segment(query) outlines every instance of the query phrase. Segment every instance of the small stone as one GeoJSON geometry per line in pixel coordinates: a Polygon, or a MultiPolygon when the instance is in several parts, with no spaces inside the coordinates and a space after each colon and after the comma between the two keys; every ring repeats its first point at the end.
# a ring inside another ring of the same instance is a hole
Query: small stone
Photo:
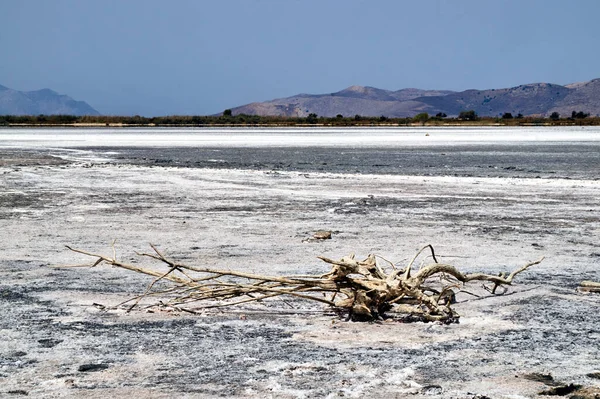
{"type": "Polygon", "coordinates": [[[106,364],[83,364],[78,367],[78,371],[81,372],[92,372],[104,370],[110,367],[106,364]]]}
{"type": "Polygon", "coordinates": [[[427,395],[440,395],[443,393],[443,389],[441,386],[437,385],[428,385],[421,388],[421,393],[427,395]]]}
{"type": "Polygon", "coordinates": [[[313,236],[314,239],[322,240],[327,239],[331,239],[332,237],[332,231],[320,230],[314,233],[313,236]]]}

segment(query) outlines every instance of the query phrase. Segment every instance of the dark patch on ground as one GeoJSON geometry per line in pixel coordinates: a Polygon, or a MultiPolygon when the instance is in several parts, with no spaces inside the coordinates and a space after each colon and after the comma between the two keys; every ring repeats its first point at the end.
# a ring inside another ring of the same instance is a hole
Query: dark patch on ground
{"type": "Polygon", "coordinates": [[[24,215],[29,217],[35,210],[42,210],[64,197],[64,193],[54,192],[33,192],[27,189],[27,192],[13,192],[9,191],[5,192],[0,192],[0,220],[2,219],[20,217],[24,215]]]}
{"type": "Polygon", "coordinates": [[[9,395],[15,395],[28,396],[28,391],[24,390],[12,390],[5,392],[9,395]]]}
{"type": "Polygon", "coordinates": [[[578,391],[583,386],[579,385],[573,384],[569,384],[567,385],[563,385],[555,387],[539,392],[539,395],[556,396],[565,396],[574,392],[578,391]]]}
{"type": "Polygon", "coordinates": [[[196,148],[192,147],[170,148],[124,148],[90,147],[85,149],[99,153],[119,151],[119,155],[107,155],[118,163],[145,165],[189,167],[196,168],[241,169],[280,171],[386,174],[429,176],[457,176],[529,178],[533,177],[554,178],[598,178],[596,171],[600,169],[600,144],[595,143],[568,145],[545,144],[527,145],[517,144],[471,145],[460,144],[446,147],[363,148],[317,147],[300,148],[288,147],[246,148],[196,148]]]}
{"type": "Polygon", "coordinates": [[[31,150],[22,150],[0,149],[0,167],[13,167],[36,166],[47,166],[66,165],[72,162],[55,156],[47,154],[44,150],[37,151],[31,150]]]}
{"type": "Polygon", "coordinates": [[[38,342],[40,345],[40,347],[47,348],[51,348],[61,343],[64,340],[58,339],[39,339],[38,342]]]}

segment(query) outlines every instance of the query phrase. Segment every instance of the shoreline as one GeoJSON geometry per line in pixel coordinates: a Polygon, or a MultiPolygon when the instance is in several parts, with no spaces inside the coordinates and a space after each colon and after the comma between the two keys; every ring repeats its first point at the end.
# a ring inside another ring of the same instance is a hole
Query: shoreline
{"type": "Polygon", "coordinates": [[[110,123],[14,123],[0,124],[0,128],[54,128],[58,127],[65,128],[171,128],[175,127],[188,128],[221,128],[226,127],[249,128],[270,128],[294,127],[299,128],[342,128],[346,129],[363,128],[375,128],[379,127],[390,128],[397,127],[397,128],[456,127],[466,128],[473,127],[506,127],[511,128],[534,127],[587,127],[600,126],[600,120],[584,124],[580,123],[553,123],[549,122],[537,123],[530,122],[524,123],[502,123],[494,122],[486,123],[476,122],[428,123],[389,123],[339,124],[317,123],[313,124],[303,123],[261,123],[253,124],[231,123],[190,124],[174,123],[176,124],[163,123],[157,124],[153,123],[145,124],[110,123]]]}

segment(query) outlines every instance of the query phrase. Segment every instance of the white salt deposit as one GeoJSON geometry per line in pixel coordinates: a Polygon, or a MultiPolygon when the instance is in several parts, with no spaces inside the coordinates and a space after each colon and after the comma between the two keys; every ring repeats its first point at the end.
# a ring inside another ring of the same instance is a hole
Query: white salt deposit
{"type": "Polygon", "coordinates": [[[508,143],[512,142],[527,143],[548,143],[557,142],[562,144],[592,142],[600,142],[600,127],[520,127],[516,128],[494,127],[391,127],[387,128],[202,128],[113,128],[97,129],[83,128],[15,129],[0,129],[0,148],[21,147],[54,148],[101,147],[139,147],[143,146],[158,147],[190,146],[207,147],[292,147],[330,146],[334,147],[349,146],[355,147],[395,146],[427,146],[432,145],[508,143]]]}

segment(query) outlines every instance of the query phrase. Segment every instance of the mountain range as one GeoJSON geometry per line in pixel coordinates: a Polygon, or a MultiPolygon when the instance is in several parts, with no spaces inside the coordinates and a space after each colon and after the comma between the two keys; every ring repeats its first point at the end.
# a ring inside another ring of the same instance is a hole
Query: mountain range
{"type": "Polygon", "coordinates": [[[438,90],[403,89],[394,91],[362,86],[352,86],[338,92],[325,94],[300,94],[290,97],[263,102],[256,102],[231,109],[233,115],[241,114],[271,116],[305,117],[312,113],[322,116],[333,117],[340,114],[346,117],[361,116],[409,117],[425,112],[431,115],[442,113],[456,117],[461,111],[474,110],[479,116],[498,116],[505,113],[520,114],[527,116],[550,116],[554,111],[565,117],[570,116],[573,111],[582,111],[594,116],[600,116],[600,79],[595,79],[590,81],[565,85],[546,83],[536,83],[501,89],[473,90],[458,91],[438,90]]]}
{"type": "MultiPolygon", "coordinates": [[[[595,116],[600,116],[600,78],[585,82],[563,85],[547,83],[532,83],[509,88],[497,89],[454,91],[444,90],[424,90],[411,88],[394,91],[365,86],[352,86],[338,92],[323,94],[300,94],[289,97],[263,102],[256,102],[231,109],[233,115],[241,114],[271,116],[305,117],[311,114],[329,117],[334,117],[340,114],[346,117],[363,116],[409,117],[425,112],[432,116],[442,112],[450,117],[457,116],[461,111],[474,110],[479,116],[498,116],[508,112],[516,115],[548,117],[555,111],[564,117],[570,116],[573,111],[581,112],[595,116]]],[[[78,101],[49,89],[30,91],[18,91],[0,85],[0,115],[99,115],[101,114],[84,101],[78,101]]]]}
{"type": "Polygon", "coordinates": [[[60,114],[65,115],[99,115],[101,114],[84,101],[77,101],[66,95],[62,95],[50,89],[44,89],[33,91],[17,91],[0,85],[0,115],[56,115],[60,114]]]}

